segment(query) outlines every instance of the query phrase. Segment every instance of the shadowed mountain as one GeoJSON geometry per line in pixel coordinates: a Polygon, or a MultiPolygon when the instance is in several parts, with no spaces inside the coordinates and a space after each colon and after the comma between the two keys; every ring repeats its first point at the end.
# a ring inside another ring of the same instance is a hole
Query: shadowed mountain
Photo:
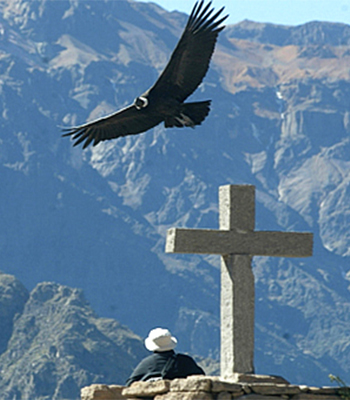
{"type": "MultiPolygon", "coordinates": [[[[140,338],[128,329],[112,319],[100,318],[94,313],[82,295],[82,291],[53,283],[40,283],[31,293],[23,309],[16,317],[14,324],[3,322],[0,339],[7,338],[7,328],[14,329],[6,350],[0,357],[2,371],[0,383],[1,399],[8,400],[16,398],[27,399],[78,399],[80,395],[80,388],[91,383],[124,383],[130,374],[136,362],[147,354],[140,338]]],[[[13,276],[0,274],[1,286],[11,293],[14,286],[22,286],[13,276]]],[[[20,287],[12,296],[12,304],[22,304],[23,291],[20,287]]],[[[2,308],[6,305],[6,297],[3,292],[0,297],[0,304],[2,308]]]]}
{"type": "Polygon", "coordinates": [[[247,21],[228,27],[221,33],[208,74],[190,101],[212,98],[212,110],[203,124],[195,129],[166,130],[161,125],[136,137],[127,137],[83,151],[62,138],[57,126],[80,124],[123,108],[153,83],[163,69],[186,23],[187,16],[177,12],[168,13],[154,4],[131,1],[50,1],[2,0],[0,26],[0,85],[1,128],[0,157],[1,182],[0,201],[0,254],[3,272],[15,275],[30,291],[40,282],[55,282],[59,285],[82,288],[88,301],[100,316],[117,319],[143,338],[153,326],[166,326],[179,338],[179,350],[217,359],[219,344],[219,256],[171,255],[164,253],[165,234],[168,227],[218,228],[217,191],[222,184],[255,184],[257,191],[256,228],[260,230],[313,231],[315,238],[314,257],[307,259],[254,258],[254,271],[256,282],[256,372],[281,374],[292,383],[327,385],[329,372],[344,377],[349,374],[350,356],[349,286],[350,126],[349,25],[314,22],[296,27],[261,24],[247,21]]]}

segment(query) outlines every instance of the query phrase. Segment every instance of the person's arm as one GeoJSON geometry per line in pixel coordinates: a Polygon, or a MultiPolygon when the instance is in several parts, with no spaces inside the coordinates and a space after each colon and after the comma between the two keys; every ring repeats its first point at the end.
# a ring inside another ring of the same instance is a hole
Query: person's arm
{"type": "Polygon", "coordinates": [[[192,363],[191,370],[194,371],[190,374],[193,375],[205,375],[205,373],[203,369],[192,359],[191,358],[192,363]]]}
{"type": "Polygon", "coordinates": [[[130,386],[133,382],[140,381],[143,377],[148,371],[149,363],[148,358],[142,360],[136,367],[129,378],[128,378],[126,382],[126,386],[130,386]]]}
{"type": "Polygon", "coordinates": [[[181,361],[179,366],[182,374],[186,376],[195,375],[205,375],[205,373],[203,369],[198,365],[197,364],[192,357],[182,354],[180,356],[181,361]]]}

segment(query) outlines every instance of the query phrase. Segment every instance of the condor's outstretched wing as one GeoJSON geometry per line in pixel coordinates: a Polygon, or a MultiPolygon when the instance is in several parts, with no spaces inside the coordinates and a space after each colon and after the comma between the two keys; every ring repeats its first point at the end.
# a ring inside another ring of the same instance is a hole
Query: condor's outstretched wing
{"type": "Polygon", "coordinates": [[[160,116],[148,110],[147,107],[138,111],[134,105],[131,105],[110,115],[76,127],[62,128],[66,133],[62,136],[72,136],[73,140],[75,140],[74,147],[85,140],[83,148],[86,148],[92,141],[94,146],[102,141],[128,135],[141,133],[159,124],[163,120],[160,116]]]}
{"type": "Polygon", "coordinates": [[[226,26],[219,26],[229,15],[217,20],[224,8],[222,8],[212,16],[214,9],[210,9],[211,1],[204,7],[204,1],[202,0],[195,4],[183,33],[166,67],[154,85],[150,90],[159,91],[170,91],[175,98],[182,102],[197,88],[203,79],[209,67],[210,60],[214,50],[216,41],[219,33],[226,26]]]}

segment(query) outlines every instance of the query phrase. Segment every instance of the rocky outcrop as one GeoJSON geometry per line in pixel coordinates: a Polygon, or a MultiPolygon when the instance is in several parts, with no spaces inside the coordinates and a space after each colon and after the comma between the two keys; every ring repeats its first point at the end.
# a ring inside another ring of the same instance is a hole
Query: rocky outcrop
{"type": "Polygon", "coordinates": [[[1,325],[0,338],[8,339],[6,349],[0,356],[1,371],[0,388],[2,400],[11,400],[15,398],[45,400],[78,399],[81,386],[99,381],[123,383],[129,375],[136,361],[146,353],[139,337],[115,320],[100,318],[95,314],[86,301],[81,290],[49,282],[39,284],[29,295],[21,283],[12,276],[0,274],[0,305],[11,315],[10,311],[18,311],[12,324],[1,325]]]}
{"type": "Polygon", "coordinates": [[[12,334],[14,321],[22,311],[29,296],[29,292],[18,279],[11,275],[5,274],[0,271],[0,343],[0,354],[4,352],[7,346],[9,340],[12,334]]]}
{"type": "Polygon", "coordinates": [[[162,380],[154,382],[136,382],[128,388],[114,385],[110,386],[97,384],[81,389],[81,400],[121,400],[125,399],[170,400],[233,400],[233,399],[256,400],[339,400],[350,394],[350,388],[344,388],[324,387],[320,388],[304,386],[292,385],[282,378],[269,376],[245,375],[238,374],[230,379],[225,379],[218,377],[190,377],[186,379],[162,380]]]}

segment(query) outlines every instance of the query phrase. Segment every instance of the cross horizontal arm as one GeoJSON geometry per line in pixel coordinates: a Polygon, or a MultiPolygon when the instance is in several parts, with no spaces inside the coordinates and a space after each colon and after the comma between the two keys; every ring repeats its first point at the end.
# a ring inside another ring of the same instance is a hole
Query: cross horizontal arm
{"type": "Polygon", "coordinates": [[[170,228],[167,233],[166,247],[165,251],[168,253],[186,253],[209,254],[216,254],[223,255],[230,254],[260,256],[289,257],[308,257],[312,255],[313,241],[313,233],[280,232],[268,231],[246,232],[241,233],[235,231],[196,229],[192,229],[170,228]]]}

